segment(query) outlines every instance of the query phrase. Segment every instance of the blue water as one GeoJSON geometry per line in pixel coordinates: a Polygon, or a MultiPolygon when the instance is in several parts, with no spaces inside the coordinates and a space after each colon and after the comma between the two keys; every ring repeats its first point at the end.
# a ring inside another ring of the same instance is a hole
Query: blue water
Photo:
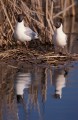
{"type": "Polygon", "coordinates": [[[0,67],[1,71],[0,90],[0,120],[49,120],[47,119],[52,120],[78,120],[78,62],[74,62],[67,64],[67,65],[55,67],[51,65],[47,66],[37,65],[28,65],[22,64],[22,66],[21,67],[17,69],[15,68],[11,68],[11,66],[5,65],[1,64],[0,67]]]}
{"type": "MultiPolygon", "coordinates": [[[[18,103],[17,101],[18,114],[19,118],[18,120],[53,120],[78,120],[78,64],[77,62],[75,63],[68,66],[70,67],[66,67],[56,68],[57,67],[46,68],[36,67],[36,70],[34,66],[34,69],[32,68],[30,76],[26,76],[26,75],[22,77],[22,80],[24,79],[25,80],[26,79],[31,81],[30,83],[26,83],[26,86],[24,86],[22,99],[23,100],[18,103]],[[65,77],[65,68],[67,73],[65,77]],[[58,92],[58,95],[55,93],[58,92]],[[23,78],[25,77],[25,79],[23,78]],[[59,92],[60,91],[62,92],[59,92]]],[[[17,76],[17,80],[19,81],[20,80],[21,82],[21,78],[17,76]]],[[[14,82],[16,83],[14,84],[19,84],[19,82],[14,82]]],[[[16,94],[17,96],[17,92],[16,90],[16,94]]],[[[20,87],[21,89],[21,86],[20,87]]]]}

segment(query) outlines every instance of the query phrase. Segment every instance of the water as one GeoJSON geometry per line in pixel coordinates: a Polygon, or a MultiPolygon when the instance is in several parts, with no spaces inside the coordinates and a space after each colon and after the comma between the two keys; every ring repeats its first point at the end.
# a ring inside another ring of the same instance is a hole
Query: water
{"type": "Polygon", "coordinates": [[[47,66],[27,65],[21,65],[22,67],[18,69],[12,67],[4,64],[5,65],[1,64],[0,66],[1,74],[0,92],[1,90],[0,99],[0,120],[46,120],[50,119],[49,120],[55,119],[53,120],[77,120],[78,118],[78,62],[74,62],[70,63],[68,65],[55,67],[51,66],[47,66]]]}

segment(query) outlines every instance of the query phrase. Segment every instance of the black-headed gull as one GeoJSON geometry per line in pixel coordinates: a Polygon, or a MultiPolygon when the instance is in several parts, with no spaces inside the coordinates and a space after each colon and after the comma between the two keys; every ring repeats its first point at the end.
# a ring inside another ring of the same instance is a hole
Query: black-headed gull
{"type": "Polygon", "coordinates": [[[17,21],[14,32],[14,38],[20,41],[25,43],[26,45],[26,42],[30,41],[34,39],[38,39],[38,34],[32,30],[28,27],[25,27],[24,24],[24,16],[21,14],[19,14],[17,20],[17,21]]]}
{"type": "Polygon", "coordinates": [[[64,48],[67,44],[67,36],[64,32],[63,29],[62,20],[60,18],[59,21],[57,21],[55,25],[56,29],[53,36],[53,42],[56,47],[64,48]]]}

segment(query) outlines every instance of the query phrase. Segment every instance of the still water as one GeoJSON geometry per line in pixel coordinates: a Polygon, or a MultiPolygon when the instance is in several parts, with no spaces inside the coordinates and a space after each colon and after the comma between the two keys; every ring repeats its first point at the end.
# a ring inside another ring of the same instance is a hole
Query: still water
{"type": "Polygon", "coordinates": [[[78,120],[78,62],[74,62],[70,63],[66,64],[68,65],[61,66],[59,65],[58,67],[48,66],[28,65],[23,64],[18,68],[14,68],[11,66],[4,64],[5,65],[1,64],[0,67],[1,74],[0,87],[0,120],[49,120],[47,119],[52,120],[78,120]]]}

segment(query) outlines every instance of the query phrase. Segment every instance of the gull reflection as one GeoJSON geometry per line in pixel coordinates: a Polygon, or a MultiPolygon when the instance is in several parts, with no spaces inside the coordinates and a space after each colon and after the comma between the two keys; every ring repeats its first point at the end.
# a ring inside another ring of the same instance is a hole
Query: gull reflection
{"type": "Polygon", "coordinates": [[[54,70],[53,79],[53,84],[55,87],[55,92],[53,96],[55,97],[53,98],[60,99],[62,98],[62,90],[65,86],[66,88],[66,77],[68,74],[68,70],[66,70],[62,68],[58,68],[54,70]]]}
{"type": "Polygon", "coordinates": [[[18,103],[22,101],[20,100],[22,100],[24,95],[24,90],[28,88],[29,88],[29,87],[31,83],[31,73],[22,73],[20,72],[17,74],[15,87],[16,89],[17,101],[18,103]]]}

